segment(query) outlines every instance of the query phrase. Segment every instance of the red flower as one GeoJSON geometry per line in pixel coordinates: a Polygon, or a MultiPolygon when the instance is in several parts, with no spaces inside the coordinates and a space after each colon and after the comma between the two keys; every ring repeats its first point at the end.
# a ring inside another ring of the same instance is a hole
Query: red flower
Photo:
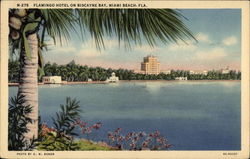
{"type": "Polygon", "coordinates": [[[135,148],[135,143],[131,143],[130,146],[131,148],[135,148]]]}
{"type": "Polygon", "coordinates": [[[99,122],[95,124],[92,126],[92,127],[97,130],[98,129],[100,128],[102,124],[99,122]]]}
{"type": "Polygon", "coordinates": [[[120,133],[120,132],[122,129],[121,128],[117,128],[115,131],[115,133],[120,133]]]}
{"type": "Polygon", "coordinates": [[[156,132],[155,130],[154,137],[159,137],[160,136],[160,132],[157,130],[156,132]]]}
{"type": "Polygon", "coordinates": [[[55,129],[51,128],[49,128],[46,124],[42,124],[41,128],[42,128],[41,134],[43,135],[41,136],[44,136],[51,132],[55,131],[55,129]]]}
{"type": "Polygon", "coordinates": [[[119,142],[123,140],[124,138],[121,136],[119,136],[118,139],[119,142]]]}
{"type": "Polygon", "coordinates": [[[148,142],[144,141],[142,144],[142,147],[148,147],[148,142]]]}
{"type": "Polygon", "coordinates": [[[166,146],[165,144],[165,148],[169,148],[173,146],[171,144],[167,144],[166,146]]]}

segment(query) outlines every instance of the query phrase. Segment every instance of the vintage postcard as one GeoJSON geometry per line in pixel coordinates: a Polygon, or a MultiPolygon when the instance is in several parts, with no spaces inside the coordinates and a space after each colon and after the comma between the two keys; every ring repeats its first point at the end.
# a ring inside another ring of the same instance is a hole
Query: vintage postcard
{"type": "Polygon", "coordinates": [[[1,89],[0,93],[1,111],[0,158],[7,158],[189,158],[249,158],[249,14],[249,1],[243,1],[120,1],[4,1],[1,4],[1,89]]]}

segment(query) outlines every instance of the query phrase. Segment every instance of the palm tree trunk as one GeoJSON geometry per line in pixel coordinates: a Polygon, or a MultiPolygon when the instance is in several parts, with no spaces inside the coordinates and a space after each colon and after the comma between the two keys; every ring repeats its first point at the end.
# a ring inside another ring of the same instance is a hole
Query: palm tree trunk
{"type": "Polygon", "coordinates": [[[31,55],[31,59],[29,59],[26,55],[24,51],[22,51],[21,56],[21,60],[22,64],[20,76],[20,83],[19,87],[18,92],[20,95],[24,95],[25,105],[29,105],[32,106],[32,111],[29,115],[33,122],[32,123],[27,125],[27,128],[30,130],[24,135],[27,140],[38,137],[38,82],[37,78],[38,62],[38,40],[37,33],[33,33],[33,34],[28,35],[27,40],[28,38],[28,44],[30,48],[31,55]]]}

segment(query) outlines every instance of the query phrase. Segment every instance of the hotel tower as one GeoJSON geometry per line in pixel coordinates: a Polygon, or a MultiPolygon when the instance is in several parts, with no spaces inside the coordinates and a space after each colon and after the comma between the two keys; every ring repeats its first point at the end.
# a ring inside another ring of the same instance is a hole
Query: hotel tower
{"type": "Polygon", "coordinates": [[[158,75],[160,72],[160,63],[158,61],[156,56],[150,55],[146,57],[145,56],[142,63],[141,64],[141,71],[146,74],[153,74],[158,75]]]}

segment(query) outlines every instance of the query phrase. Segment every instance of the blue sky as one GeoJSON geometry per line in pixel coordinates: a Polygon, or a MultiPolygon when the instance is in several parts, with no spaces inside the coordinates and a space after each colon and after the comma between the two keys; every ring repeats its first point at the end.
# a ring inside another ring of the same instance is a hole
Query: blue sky
{"type": "Polygon", "coordinates": [[[45,61],[55,62],[59,64],[66,64],[72,60],[74,60],[78,64],[93,66],[99,66],[107,68],[124,68],[136,70],[140,70],[140,63],[144,57],[150,54],[157,56],[161,64],[161,70],[179,69],[192,70],[208,70],[224,68],[228,66],[232,69],[240,70],[241,50],[241,9],[183,9],[179,10],[188,20],[183,19],[183,21],[195,36],[198,41],[198,43],[188,40],[188,45],[181,42],[178,44],[172,43],[164,44],[160,42],[152,49],[147,43],[143,43],[142,46],[135,46],[130,50],[125,49],[122,45],[119,47],[116,37],[106,38],[105,43],[106,48],[99,51],[96,48],[93,39],[91,39],[89,35],[86,34],[85,41],[82,41],[74,35],[72,37],[68,44],[62,46],[59,44],[54,46],[50,46],[48,51],[44,53],[45,57],[45,61]]]}

